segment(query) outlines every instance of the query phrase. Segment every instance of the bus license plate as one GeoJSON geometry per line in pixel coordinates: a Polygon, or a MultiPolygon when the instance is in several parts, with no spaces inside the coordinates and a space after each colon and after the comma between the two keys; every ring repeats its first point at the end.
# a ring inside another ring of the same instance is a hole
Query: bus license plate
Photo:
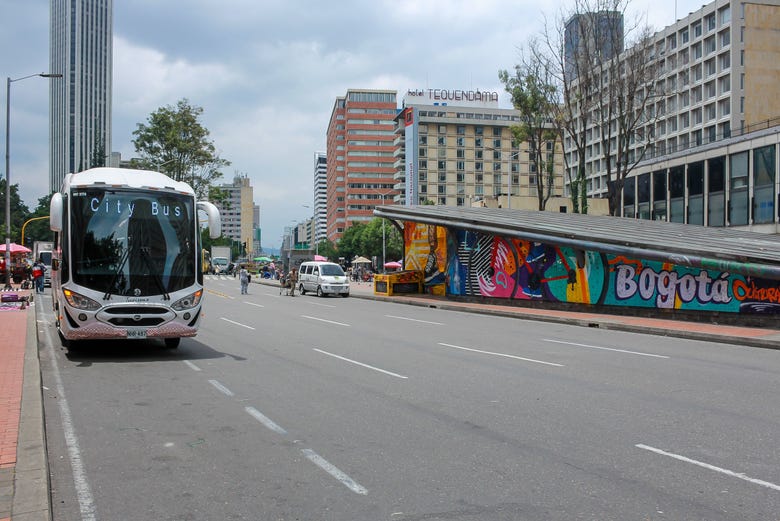
{"type": "Polygon", "coordinates": [[[142,328],[135,329],[127,329],[127,339],[146,339],[147,335],[146,334],[146,329],[142,328]]]}

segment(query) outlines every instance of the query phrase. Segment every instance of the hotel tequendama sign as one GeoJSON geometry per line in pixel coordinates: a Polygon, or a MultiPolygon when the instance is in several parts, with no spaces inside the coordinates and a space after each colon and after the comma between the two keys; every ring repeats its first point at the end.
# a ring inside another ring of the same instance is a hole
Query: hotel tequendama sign
{"type": "Polygon", "coordinates": [[[457,107],[490,108],[499,108],[499,93],[494,91],[468,90],[456,90],[427,88],[425,89],[409,89],[404,97],[404,105],[449,105],[457,107]]]}
{"type": "Polygon", "coordinates": [[[417,106],[426,105],[474,108],[499,108],[499,93],[494,91],[468,90],[427,89],[409,89],[403,99],[405,135],[406,163],[405,168],[406,196],[405,206],[413,206],[420,203],[419,186],[416,167],[419,161],[418,152],[418,131],[419,115],[417,106]]]}

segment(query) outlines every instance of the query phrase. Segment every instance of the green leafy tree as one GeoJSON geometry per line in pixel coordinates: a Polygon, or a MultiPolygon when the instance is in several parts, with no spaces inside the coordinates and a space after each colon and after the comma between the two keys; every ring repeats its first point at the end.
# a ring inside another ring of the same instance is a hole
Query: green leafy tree
{"type": "MultiPolygon", "coordinates": [[[[21,243],[21,229],[24,223],[29,219],[30,211],[20,198],[18,191],[18,184],[12,184],[10,192],[10,216],[11,232],[10,237],[12,242],[21,243]]],[[[0,215],[2,215],[2,242],[5,243],[6,231],[5,211],[6,191],[6,182],[4,179],[0,181],[0,194],[2,194],[0,201],[0,215]]]]}
{"type": "Polygon", "coordinates": [[[499,78],[512,98],[514,107],[520,114],[520,124],[511,127],[515,143],[527,143],[531,162],[538,174],[537,187],[538,210],[545,210],[548,199],[554,194],[555,182],[554,170],[555,162],[555,152],[559,133],[552,123],[552,117],[556,103],[556,89],[550,72],[540,61],[529,61],[524,64],[515,66],[514,77],[505,70],[499,71],[499,78]]]}
{"type": "Polygon", "coordinates": [[[362,234],[366,224],[362,223],[356,223],[345,230],[338,242],[338,248],[339,256],[344,257],[347,262],[351,261],[356,256],[363,255],[361,248],[362,234]]]}
{"type": "Polygon", "coordinates": [[[324,238],[317,246],[315,250],[320,255],[327,258],[331,261],[336,262],[341,255],[335,245],[330,241],[324,238]]]}
{"type": "Polygon", "coordinates": [[[135,137],[133,141],[136,151],[141,157],[136,166],[163,172],[175,180],[190,183],[199,198],[208,197],[212,200],[220,200],[220,195],[215,185],[222,176],[221,169],[230,165],[230,161],[220,158],[215,146],[209,138],[209,132],[199,121],[204,109],[194,106],[186,99],[182,99],[174,106],[163,107],[152,113],[145,124],[139,123],[133,133],[135,137]]]}
{"type": "Polygon", "coordinates": [[[361,234],[361,240],[363,255],[377,258],[381,264],[383,249],[383,236],[382,229],[384,220],[384,239],[385,261],[396,260],[401,257],[403,249],[403,244],[401,235],[397,228],[389,221],[382,218],[375,218],[366,225],[361,234]]]}
{"type": "Polygon", "coordinates": [[[105,145],[105,140],[99,136],[97,130],[95,132],[95,147],[93,151],[90,163],[90,168],[101,167],[105,167],[106,165],[107,155],[105,145]]]}
{"type": "Polygon", "coordinates": [[[54,237],[53,233],[50,228],[49,218],[51,194],[39,198],[36,209],[26,217],[27,224],[24,230],[24,236],[25,246],[32,248],[34,241],[52,241],[54,237]],[[30,219],[37,219],[33,221],[30,219]]]}
{"type": "MultiPolygon", "coordinates": [[[[349,261],[356,256],[364,256],[368,258],[376,257],[381,265],[383,248],[382,227],[384,219],[380,218],[375,218],[367,223],[356,223],[346,230],[338,244],[338,255],[349,261]]],[[[385,231],[384,235],[385,259],[387,261],[400,259],[403,254],[403,238],[401,232],[389,221],[385,221],[384,226],[385,231]]]]}

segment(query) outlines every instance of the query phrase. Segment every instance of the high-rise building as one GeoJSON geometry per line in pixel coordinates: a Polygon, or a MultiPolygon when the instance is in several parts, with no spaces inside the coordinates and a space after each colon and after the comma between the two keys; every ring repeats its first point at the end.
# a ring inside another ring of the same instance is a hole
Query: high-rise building
{"type": "Polygon", "coordinates": [[[111,149],[112,43],[113,0],[50,0],[50,72],[63,74],[63,80],[50,82],[50,162],[49,185],[50,191],[58,191],[66,174],[81,171],[91,167],[109,165],[111,149]]]}
{"type": "MultiPolygon", "coordinates": [[[[658,32],[652,37],[650,59],[658,74],[647,88],[652,89],[644,123],[635,133],[643,138],[632,141],[632,154],[642,154],[642,160],[625,180],[620,211],[624,216],[712,226],[735,226],[773,233],[780,231],[776,195],[780,190],[780,161],[775,159],[780,143],[780,40],[775,36],[780,22],[780,0],[762,0],[753,4],[737,0],[715,0],[658,32]]],[[[614,134],[617,124],[607,125],[592,123],[586,130],[588,155],[585,160],[588,194],[595,197],[607,195],[609,182],[604,153],[597,153],[603,140],[598,128],[609,128],[614,134]]],[[[565,147],[570,159],[568,167],[572,173],[580,167],[573,141],[567,139],[565,147]]]]}
{"type": "Polygon", "coordinates": [[[313,208],[314,230],[314,241],[317,244],[327,238],[327,154],[324,152],[316,152],[314,160],[314,204],[313,208]]]}
{"type": "Polygon", "coordinates": [[[262,235],[260,206],[256,204],[253,204],[253,245],[252,249],[253,253],[259,254],[262,250],[262,235]]]}
{"type": "Polygon", "coordinates": [[[248,177],[244,175],[239,175],[234,177],[232,184],[225,184],[218,187],[226,196],[224,201],[214,201],[220,211],[222,222],[222,235],[241,244],[246,243],[247,255],[251,255],[254,250],[254,232],[256,216],[259,220],[259,208],[256,210],[253,200],[253,188],[248,177]]]}
{"type": "Polygon", "coordinates": [[[372,220],[374,207],[382,204],[383,200],[391,201],[396,193],[394,186],[394,119],[397,113],[396,90],[375,90],[349,89],[345,96],[336,98],[327,131],[327,238],[335,243],[340,238],[346,228],[357,222],[366,222],[372,220]]]}
{"type": "MultiPolygon", "coordinates": [[[[492,92],[428,89],[408,90],[403,100],[403,109],[396,119],[396,188],[400,190],[395,203],[408,205],[431,204],[447,206],[470,206],[481,200],[485,206],[499,206],[537,208],[537,183],[543,182],[530,155],[528,142],[514,143],[511,127],[521,124],[519,111],[499,107],[499,93],[492,92]]],[[[563,189],[563,160],[561,143],[557,140],[544,143],[546,157],[554,162],[554,182],[551,196],[561,196],[563,189]]]]}
{"type": "Polygon", "coordinates": [[[610,59],[623,51],[624,45],[624,22],[622,13],[615,11],[601,11],[578,14],[570,18],[565,25],[564,40],[564,55],[565,73],[568,80],[572,80],[592,61],[594,56],[598,56],[598,60],[602,62],[610,59]]]}

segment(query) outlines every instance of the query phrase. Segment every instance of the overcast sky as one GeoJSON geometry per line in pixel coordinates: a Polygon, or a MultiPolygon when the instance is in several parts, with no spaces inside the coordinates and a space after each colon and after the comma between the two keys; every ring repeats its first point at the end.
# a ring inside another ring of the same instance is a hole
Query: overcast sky
{"type": "MultiPolygon", "coordinates": [[[[315,151],[326,149],[325,133],[335,98],[351,88],[397,89],[399,102],[409,88],[431,88],[499,91],[501,107],[512,106],[497,77],[498,69],[513,69],[520,48],[545,25],[545,18],[552,21],[573,4],[571,0],[536,1],[482,0],[305,0],[297,1],[231,0],[119,0],[114,2],[113,129],[112,150],[121,152],[124,159],[135,156],[131,132],[154,111],[184,98],[205,110],[201,120],[222,157],[233,164],[224,171],[227,182],[236,174],[247,174],[253,183],[255,203],[260,205],[264,248],[279,247],[284,226],[310,217],[313,195],[313,158],[315,151]]],[[[11,184],[19,183],[21,198],[32,210],[48,191],[48,90],[45,79],[31,78],[11,85],[11,184]]],[[[14,79],[48,70],[49,32],[49,2],[45,0],[0,0],[0,75],[14,79]]],[[[690,0],[632,0],[628,16],[645,16],[650,25],[660,30],[704,4],[690,0]]]]}

